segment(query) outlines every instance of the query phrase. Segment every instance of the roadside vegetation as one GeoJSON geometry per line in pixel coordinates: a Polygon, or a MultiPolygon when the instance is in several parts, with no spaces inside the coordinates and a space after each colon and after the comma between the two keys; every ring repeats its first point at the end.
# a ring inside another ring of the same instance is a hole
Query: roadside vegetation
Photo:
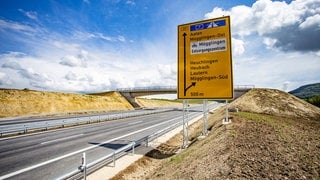
{"type": "Polygon", "coordinates": [[[49,92],[29,90],[29,89],[20,90],[14,89],[0,89],[0,117],[6,117],[40,115],[59,115],[74,114],[91,113],[104,112],[124,110],[133,110],[132,106],[117,92],[110,92],[97,95],[74,94],[68,93],[49,92]]]}
{"type": "MultiPolygon", "coordinates": [[[[20,116],[54,116],[74,114],[87,114],[100,113],[114,111],[119,111],[132,110],[134,109],[126,99],[118,92],[114,91],[89,94],[80,94],[70,93],[52,92],[38,91],[27,89],[20,90],[18,89],[0,89],[0,118],[20,116]]],[[[181,102],[176,100],[152,99],[148,99],[136,98],[143,106],[147,108],[170,107],[182,107],[181,102]]]]}
{"type": "Polygon", "coordinates": [[[311,84],[302,86],[296,89],[289,92],[289,93],[294,95],[300,98],[305,100],[310,103],[318,107],[320,107],[320,83],[314,83],[316,84],[311,84]]]}
{"type": "Polygon", "coordinates": [[[320,95],[316,95],[318,96],[315,96],[311,98],[306,99],[306,101],[318,107],[320,107],[320,95]]]}
{"type": "Polygon", "coordinates": [[[112,179],[319,179],[320,175],[320,109],[292,95],[281,91],[270,89],[253,89],[230,104],[230,107],[239,109],[239,112],[234,112],[230,113],[232,124],[222,125],[222,120],[225,116],[225,108],[221,108],[209,115],[209,126],[210,134],[204,139],[198,140],[197,137],[201,134],[202,128],[201,120],[189,127],[190,133],[189,140],[192,142],[189,148],[175,154],[180,147],[182,142],[182,132],[176,136],[152,151],[132,165],[118,174],[112,179]]]}

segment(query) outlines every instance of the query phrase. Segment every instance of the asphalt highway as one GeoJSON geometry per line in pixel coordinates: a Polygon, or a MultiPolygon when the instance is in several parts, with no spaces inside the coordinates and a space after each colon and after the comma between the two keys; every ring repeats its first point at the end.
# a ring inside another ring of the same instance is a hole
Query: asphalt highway
{"type": "MultiPolygon", "coordinates": [[[[73,127],[43,132],[8,138],[4,138],[0,139],[0,179],[6,179],[11,174],[16,173],[18,174],[8,179],[54,179],[73,170],[80,166],[81,162],[82,152],[86,152],[87,159],[87,163],[106,155],[119,148],[131,142],[142,138],[177,122],[182,122],[182,110],[174,110],[172,111],[149,115],[129,118],[99,123],[73,127]],[[46,165],[35,168],[39,164],[54,160],[55,161],[46,165]],[[20,174],[17,173],[27,169],[31,169],[26,172],[20,174]]],[[[197,117],[203,114],[202,110],[202,106],[190,108],[189,119],[197,117]]],[[[219,104],[210,105],[211,110],[219,104]]]]}

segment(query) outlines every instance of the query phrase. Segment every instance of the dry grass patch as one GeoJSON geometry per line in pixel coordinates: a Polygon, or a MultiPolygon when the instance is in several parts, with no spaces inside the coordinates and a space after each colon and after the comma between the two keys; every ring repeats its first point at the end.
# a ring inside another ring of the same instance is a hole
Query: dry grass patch
{"type": "Polygon", "coordinates": [[[120,94],[116,92],[112,92],[98,95],[94,95],[74,94],[68,93],[48,92],[28,90],[0,89],[0,117],[24,116],[29,115],[50,114],[65,113],[102,112],[133,109],[131,105],[120,94]]]}

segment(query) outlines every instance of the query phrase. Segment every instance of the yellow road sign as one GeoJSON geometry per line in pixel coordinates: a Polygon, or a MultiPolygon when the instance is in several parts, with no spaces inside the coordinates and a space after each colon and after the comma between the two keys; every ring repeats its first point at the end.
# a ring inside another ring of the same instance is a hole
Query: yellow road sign
{"type": "Polygon", "coordinates": [[[224,17],[201,21],[180,25],[178,27],[178,99],[233,99],[233,81],[232,66],[231,43],[230,20],[229,15],[224,17]]]}

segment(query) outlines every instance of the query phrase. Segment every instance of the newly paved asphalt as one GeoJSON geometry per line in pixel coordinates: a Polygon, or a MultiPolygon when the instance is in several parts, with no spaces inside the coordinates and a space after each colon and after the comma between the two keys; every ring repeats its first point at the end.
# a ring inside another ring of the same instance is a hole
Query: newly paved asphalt
{"type": "MultiPolygon", "coordinates": [[[[98,158],[108,154],[132,141],[135,141],[173,124],[177,122],[182,122],[182,110],[173,110],[173,111],[137,117],[123,119],[99,123],[80,126],[44,132],[8,138],[4,138],[0,139],[0,179],[4,179],[5,176],[11,173],[18,172],[24,169],[33,167],[38,164],[49,161],[53,159],[62,159],[15,176],[9,179],[54,179],[73,170],[80,166],[81,162],[82,152],[85,151],[87,158],[87,164],[98,158]],[[70,157],[66,158],[61,157],[70,154],[75,154],[70,157]]],[[[190,118],[202,115],[202,106],[190,110],[190,118]]]]}

